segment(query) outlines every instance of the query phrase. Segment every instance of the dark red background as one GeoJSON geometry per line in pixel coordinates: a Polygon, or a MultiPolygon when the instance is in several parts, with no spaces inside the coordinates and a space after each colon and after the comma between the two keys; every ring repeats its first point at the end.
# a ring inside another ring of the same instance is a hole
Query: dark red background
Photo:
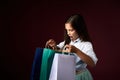
{"type": "Polygon", "coordinates": [[[0,25],[2,26],[0,29],[2,33],[1,34],[1,42],[2,46],[0,56],[0,72],[2,73],[0,76],[0,80],[9,80],[7,79],[16,80],[29,80],[30,78],[31,69],[34,56],[34,54],[36,47],[44,47],[45,43],[49,38],[53,38],[58,42],[62,41],[63,40],[63,36],[64,24],[66,17],[72,14],[79,13],[80,13],[84,16],[88,29],[89,32],[94,44],[94,48],[97,56],[99,60],[95,68],[92,68],[88,67],[93,75],[94,79],[97,80],[116,80],[119,78],[120,66],[119,62],[120,56],[119,46],[120,42],[120,35],[119,37],[120,31],[119,29],[120,25],[120,2],[119,2],[115,0],[92,0],[94,1],[86,0],[67,0],[63,1],[59,0],[45,0],[35,1],[37,0],[29,1],[30,0],[25,1],[17,0],[18,1],[12,0],[11,0],[7,2],[2,2],[1,7],[1,17],[0,21],[1,21],[0,25]]]}

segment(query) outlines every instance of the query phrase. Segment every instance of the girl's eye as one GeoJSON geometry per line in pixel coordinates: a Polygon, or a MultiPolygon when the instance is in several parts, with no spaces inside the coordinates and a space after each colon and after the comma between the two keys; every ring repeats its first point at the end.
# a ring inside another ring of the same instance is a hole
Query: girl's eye
{"type": "Polygon", "coordinates": [[[68,31],[74,31],[72,29],[68,31]]]}

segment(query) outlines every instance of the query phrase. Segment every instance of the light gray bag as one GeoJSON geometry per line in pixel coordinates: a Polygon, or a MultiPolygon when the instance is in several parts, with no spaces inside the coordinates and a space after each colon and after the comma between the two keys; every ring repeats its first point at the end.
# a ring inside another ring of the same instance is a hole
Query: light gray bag
{"type": "Polygon", "coordinates": [[[65,54],[55,53],[52,66],[51,68],[51,72],[49,78],[49,80],[75,80],[75,56],[67,54],[65,54]]]}

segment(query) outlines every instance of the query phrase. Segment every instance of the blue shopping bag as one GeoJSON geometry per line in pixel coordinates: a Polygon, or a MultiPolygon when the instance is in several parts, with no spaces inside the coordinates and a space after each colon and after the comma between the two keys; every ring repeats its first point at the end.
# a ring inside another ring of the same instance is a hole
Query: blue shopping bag
{"type": "Polygon", "coordinates": [[[31,77],[30,80],[39,80],[40,76],[39,78],[40,75],[40,71],[41,65],[42,60],[43,48],[36,48],[35,54],[33,62],[32,67],[31,77]]]}

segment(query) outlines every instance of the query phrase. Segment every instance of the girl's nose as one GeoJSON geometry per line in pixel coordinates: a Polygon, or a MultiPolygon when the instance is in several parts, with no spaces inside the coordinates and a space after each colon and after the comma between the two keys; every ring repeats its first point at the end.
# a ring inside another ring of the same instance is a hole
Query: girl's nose
{"type": "Polygon", "coordinates": [[[68,30],[67,34],[70,35],[70,32],[68,30]]]}

